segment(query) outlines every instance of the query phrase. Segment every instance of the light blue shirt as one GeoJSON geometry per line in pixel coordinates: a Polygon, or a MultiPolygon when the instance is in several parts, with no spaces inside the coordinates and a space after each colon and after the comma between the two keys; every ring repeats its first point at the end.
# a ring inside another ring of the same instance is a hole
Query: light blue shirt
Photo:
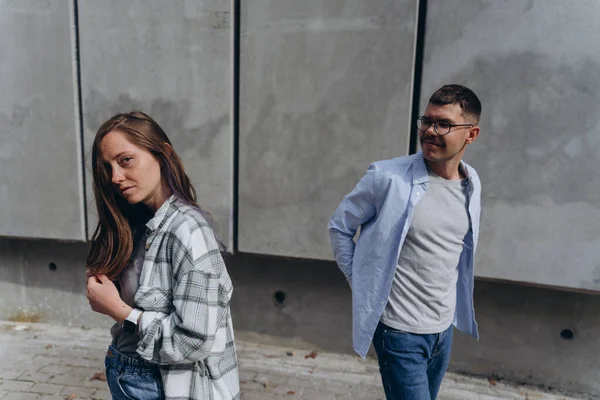
{"type": "MultiPolygon", "coordinates": [[[[376,162],[370,165],[365,176],[360,180],[352,192],[343,199],[330,220],[328,227],[335,260],[351,285],[353,309],[353,339],[354,349],[362,358],[366,357],[374,333],[388,300],[400,252],[410,226],[415,207],[429,187],[429,178],[423,155],[420,151],[414,155],[376,162]],[[360,226],[360,234],[355,244],[354,238],[360,226]]],[[[473,261],[479,232],[481,185],[477,172],[465,163],[461,163],[469,182],[469,202],[468,211],[472,226],[465,238],[458,266],[457,296],[456,309],[453,324],[459,330],[478,338],[478,330],[473,307],[474,269],[473,261]]]]}

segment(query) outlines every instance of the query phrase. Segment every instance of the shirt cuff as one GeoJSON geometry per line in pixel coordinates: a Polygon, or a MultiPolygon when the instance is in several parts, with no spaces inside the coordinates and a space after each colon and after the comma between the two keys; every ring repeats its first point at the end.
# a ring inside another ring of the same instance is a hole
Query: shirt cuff
{"type": "Polygon", "coordinates": [[[158,312],[150,311],[144,311],[141,315],[138,325],[138,334],[141,338],[142,337],[144,336],[148,328],[152,322],[157,316],[159,314],[158,312]]]}

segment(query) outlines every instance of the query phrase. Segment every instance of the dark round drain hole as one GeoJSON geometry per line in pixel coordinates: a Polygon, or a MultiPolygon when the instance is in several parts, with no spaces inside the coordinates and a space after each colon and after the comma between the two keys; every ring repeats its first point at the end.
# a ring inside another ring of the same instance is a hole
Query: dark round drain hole
{"type": "Polygon", "coordinates": [[[568,340],[572,340],[574,337],[574,336],[573,332],[569,329],[565,329],[561,331],[560,335],[562,339],[568,340]]]}
{"type": "Polygon", "coordinates": [[[49,262],[49,269],[52,271],[56,271],[57,269],[57,265],[55,263],[51,262],[50,264],[49,262]]]}
{"type": "Polygon", "coordinates": [[[281,291],[276,291],[273,295],[273,297],[274,301],[277,306],[281,306],[285,303],[286,297],[285,293],[281,291]]]}

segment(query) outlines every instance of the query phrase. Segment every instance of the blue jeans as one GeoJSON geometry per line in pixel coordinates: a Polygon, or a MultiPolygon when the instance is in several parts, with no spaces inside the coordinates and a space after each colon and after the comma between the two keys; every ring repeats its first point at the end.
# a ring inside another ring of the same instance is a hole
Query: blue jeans
{"type": "Polygon", "coordinates": [[[452,344],[453,327],[451,325],[446,331],[436,334],[414,334],[397,330],[380,323],[379,322],[372,341],[378,357],[381,376],[387,400],[435,400],[449,363],[452,344]]]}
{"type": "Polygon", "coordinates": [[[160,400],[164,399],[164,395],[160,373],[158,366],[140,358],[135,358],[126,356],[118,352],[113,346],[109,346],[105,359],[106,375],[107,381],[113,400],[160,400]]]}

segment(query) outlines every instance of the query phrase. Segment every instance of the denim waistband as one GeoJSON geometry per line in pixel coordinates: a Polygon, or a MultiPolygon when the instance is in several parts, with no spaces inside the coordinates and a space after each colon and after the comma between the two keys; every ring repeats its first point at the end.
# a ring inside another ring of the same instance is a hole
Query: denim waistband
{"type": "Polygon", "coordinates": [[[124,355],[118,351],[116,349],[113,345],[110,345],[106,354],[106,364],[111,363],[120,370],[136,370],[140,372],[144,372],[145,371],[155,373],[158,369],[158,364],[153,363],[143,359],[139,357],[133,357],[124,355]]]}

